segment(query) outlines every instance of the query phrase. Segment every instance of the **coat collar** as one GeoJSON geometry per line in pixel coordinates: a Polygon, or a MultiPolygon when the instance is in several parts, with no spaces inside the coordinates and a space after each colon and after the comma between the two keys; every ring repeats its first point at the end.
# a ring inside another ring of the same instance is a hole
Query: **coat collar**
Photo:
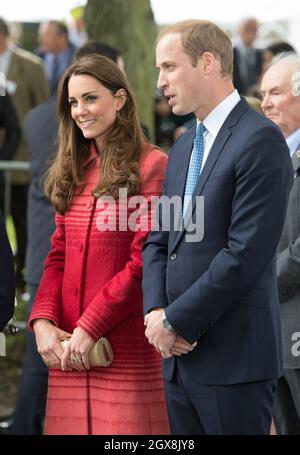
{"type": "Polygon", "coordinates": [[[89,151],[89,155],[85,161],[83,167],[84,165],[84,169],[85,168],[89,165],[95,160],[100,157],[95,144],[94,141],[92,141],[90,142],[89,151]]]}

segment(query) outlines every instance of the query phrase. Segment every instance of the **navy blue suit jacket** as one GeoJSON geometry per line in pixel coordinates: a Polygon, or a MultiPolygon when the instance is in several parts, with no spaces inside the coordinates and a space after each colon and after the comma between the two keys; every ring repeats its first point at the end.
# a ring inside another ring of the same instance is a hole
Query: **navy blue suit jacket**
{"type": "MultiPolygon", "coordinates": [[[[144,270],[143,275],[144,309],[146,314],[156,307],[164,307],[168,320],[178,333],[190,342],[198,341],[198,345],[191,353],[176,358],[182,374],[192,376],[203,384],[230,384],[277,378],[282,372],[282,362],[279,309],[275,265],[275,254],[283,226],[290,191],[293,179],[293,173],[289,152],[284,137],[274,124],[249,108],[248,104],[242,99],[228,116],[218,134],[201,174],[195,193],[204,196],[204,238],[197,242],[186,242],[186,231],[178,232],[172,229],[172,219],[170,232],[153,231],[144,246],[143,251],[144,270]]],[[[171,152],[165,180],[164,193],[167,197],[183,196],[195,130],[193,128],[177,140],[171,152]]],[[[163,371],[165,379],[170,380],[173,374],[175,358],[163,360],[163,371]]]]}
{"type": "Polygon", "coordinates": [[[11,318],[13,314],[14,308],[15,284],[14,272],[13,257],[12,253],[7,236],[3,217],[0,211],[0,332],[11,318]]]}

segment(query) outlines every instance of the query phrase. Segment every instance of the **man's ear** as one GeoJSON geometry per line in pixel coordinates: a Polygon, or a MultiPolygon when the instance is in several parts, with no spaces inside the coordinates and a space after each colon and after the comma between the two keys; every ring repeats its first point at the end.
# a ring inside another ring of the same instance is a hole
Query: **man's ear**
{"type": "Polygon", "coordinates": [[[120,89],[115,93],[114,97],[116,98],[116,108],[118,112],[124,105],[126,101],[127,97],[127,93],[125,89],[120,89]]]}
{"type": "Polygon", "coordinates": [[[206,51],[202,54],[200,61],[200,65],[202,65],[203,72],[207,75],[211,73],[211,72],[214,67],[216,60],[216,58],[212,52],[206,51]]]}

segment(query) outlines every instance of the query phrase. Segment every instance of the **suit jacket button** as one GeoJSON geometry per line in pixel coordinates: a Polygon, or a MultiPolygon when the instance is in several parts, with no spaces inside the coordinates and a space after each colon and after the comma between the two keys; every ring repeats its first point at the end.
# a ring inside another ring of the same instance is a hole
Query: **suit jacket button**
{"type": "Polygon", "coordinates": [[[174,253],[170,256],[170,260],[174,261],[174,259],[175,261],[177,257],[176,253],[174,253]]]}

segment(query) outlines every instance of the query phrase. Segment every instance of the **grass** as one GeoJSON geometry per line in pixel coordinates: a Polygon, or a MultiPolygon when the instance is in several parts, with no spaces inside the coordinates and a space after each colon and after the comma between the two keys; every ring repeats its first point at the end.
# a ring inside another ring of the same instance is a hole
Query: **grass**
{"type": "Polygon", "coordinates": [[[16,236],[12,218],[11,216],[8,216],[6,220],[6,228],[8,236],[11,246],[13,252],[15,253],[17,248],[16,240],[16,236]]]}

